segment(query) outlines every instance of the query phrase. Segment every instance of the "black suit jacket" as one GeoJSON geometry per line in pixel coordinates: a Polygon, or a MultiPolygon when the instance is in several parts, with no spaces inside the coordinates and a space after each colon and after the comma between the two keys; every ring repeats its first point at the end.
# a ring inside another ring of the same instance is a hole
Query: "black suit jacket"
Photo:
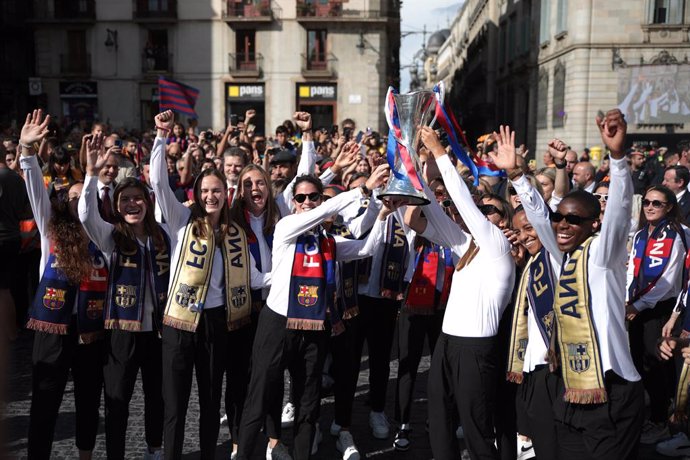
{"type": "Polygon", "coordinates": [[[678,203],[680,214],[681,219],[682,223],[686,225],[686,226],[690,225],[690,192],[686,191],[683,195],[678,203]]]}

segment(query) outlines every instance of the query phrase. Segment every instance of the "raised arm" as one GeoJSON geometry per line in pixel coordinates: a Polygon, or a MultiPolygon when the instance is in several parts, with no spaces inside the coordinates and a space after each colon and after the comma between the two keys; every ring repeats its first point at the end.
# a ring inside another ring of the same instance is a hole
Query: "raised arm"
{"type": "Polygon", "coordinates": [[[157,135],[152,150],[150,164],[150,181],[156,197],[156,203],[159,204],[162,214],[169,226],[172,235],[175,233],[187,223],[191,214],[190,210],[178,201],[169,184],[165,156],[166,138],[168,130],[172,129],[174,122],[174,116],[171,110],[156,115],[155,119],[157,130],[157,135]]]}
{"type": "Polygon", "coordinates": [[[48,224],[51,213],[51,207],[48,195],[44,185],[42,174],[36,155],[35,144],[39,142],[43,143],[48,133],[48,124],[50,120],[50,114],[43,119],[43,113],[40,109],[28,114],[20,135],[19,146],[21,150],[20,166],[25,173],[25,183],[30,204],[38,230],[43,236],[47,236],[48,224]]]}
{"type": "Polygon", "coordinates": [[[447,190],[461,215],[466,226],[480,248],[494,257],[498,257],[510,253],[511,246],[501,230],[487,219],[476,206],[469,190],[450,160],[445,150],[442,146],[435,131],[427,127],[422,127],[421,132],[422,140],[430,152],[434,155],[441,173],[447,190]]]}
{"type": "Polygon", "coordinates": [[[311,129],[311,115],[306,112],[296,112],[293,117],[296,125],[300,128],[303,134],[302,139],[302,151],[295,176],[282,193],[276,196],[276,201],[282,217],[289,214],[293,211],[292,199],[293,187],[297,177],[307,174],[312,174],[315,169],[315,164],[316,150],[313,141],[311,129]]]}
{"type": "Polygon", "coordinates": [[[336,253],[336,257],[338,261],[347,261],[365,258],[373,255],[376,249],[380,247],[384,239],[386,228],[386,222],[387,216],[393,211],[389,208],[384,206],[379,213],[377,218],[370,232],[365,240],[354,240],[341,237],[336,237],[337,248],[336,253]]]}
{"type": "MultiPolygon", "coordinates": [[[[97,200],[98,190],[97,185],[98,179],[98,175],[91,175],[91,173],[87,172],[82,193],[78,205],[78,210],[79,218],[86,232],[89,237],[103,253],[110,254],[115,248],[115,243],[112,235],[113,225],[103,220],[98,210],[98,204],[97,200]]],[[[88,172],[88,160],[87,162],[87,170],[88,172]]]]}

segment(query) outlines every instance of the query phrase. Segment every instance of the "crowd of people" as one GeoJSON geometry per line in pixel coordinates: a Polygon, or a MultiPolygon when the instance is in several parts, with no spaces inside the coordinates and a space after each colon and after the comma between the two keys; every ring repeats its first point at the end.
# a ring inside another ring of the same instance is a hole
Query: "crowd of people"
{"type": "Polygon", "coordinates": [[[250,459],[263,429],[267,459],[308,459],[319,450],[321,387],[332,382],[335,415],[328,432],[337,439],[335,458],[358,460],[361,456],[350,429],[364,342],[369,352],[369,424],[373,438],[390,441],[398,452],[410,449],[412,397],[426,341],[432,355],[427,384],[427,430],[434,459],[460,459],[461,438],[472,459],[636,459],[641,442],[668,456],[690,456],[686,414],[690,366],[690,315],[685,315],[690,271],[690,147],[652,150],[626,144],[626,121],[618,109],[595,119],[608,154],[597,164],[556,138],[545,147],[544,167],[538,170],[507,125],[478,140],[476,156],[491,165],[495,173],[473,177],[438,131],[420,126],[420,173],[427,206],[384,193],[391,171],[386,159],[386,138],[347,119],[340,126],[316,129],[308,112],[297,112],[268,138],[257,133],[252,109],[221,132],[183,126],[169,110],[156,115],[152,132],[119,134],[97,122],[84,135],[78,125],[61,134],[41,110],[34,110],[16,137],[6,136],[0,148],[0,309],[6,334],[12,340],[21,327],[33,331],[32,382],[28,458],[49,459],[56,422],[70,373],[73,379],[76,414],[75,442],[82,460],[93,456],[103,395],[107,458],[125,459],[129,407],[140,370],[145,404],[145,458],[181,459],[185,436],[198,436],[202,459],[214,459],[221,423],[226,423],[232,440],[231,459],[250,459]],[[184,430],[194,374],[197,382],[199,406],[198,434],[184,430]],[[394,395],[387,395],[393,346],[399,363],[394,395]],[[283,427],[293,426],[292,452],[281,440],[283,427]],[[384,412],[389,396],[394,396],[394,424],[384,412]],[[289,376],[289,394],[284,395],[285,375],[289,376]]]}

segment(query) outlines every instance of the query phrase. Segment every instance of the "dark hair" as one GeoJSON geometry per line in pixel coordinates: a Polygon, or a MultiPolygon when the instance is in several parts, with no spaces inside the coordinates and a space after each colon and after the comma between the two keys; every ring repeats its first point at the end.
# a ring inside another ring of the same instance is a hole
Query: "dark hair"
{"type": "Polygon", "coordinates": [[[669,166],[665,171],[674,170],[675,172],[676,180],[682,180],[685,188],[690,181],[690,171],[687,167],[680,165],[675,165],[673,166],[669,166]]]}
{"type": "MultiPolygon", "coordinates": [[[[683,232],[680,212],[675,193],[668,188],[662,185],[652,185],[646,189],[643,195],[643,200],[649,192],[655,191],[663,194],[666,201],[671,207],[665,216],[667,220],[674,230],[680,233],[683,232]]],[[[638,229],[641,229],[648,224],[644,212],[640,212],[638,229]]]]}
{"type": "Polygon", "coordinates": [[[50,183],[54,182],[57,176],[54,168],[55,164],[67,164],[71,166],[67,170],[65,175],[67,179],[70,186],[76,182],[72,174],[71,161],[71,157],[69,153],[60,146],[55,146],[53,152],[49,159],[48,166],[48,174],[50,177],[50,183]]]}
{"type": "Polygon", "coordinates": [[[601,187],[610,188],[610,182],[605,180],[601,181],[595,185],[594,190],[595,191],[599,188],[601,187]]]}
{"type": "Polygon", "coordinates": [[[194,182],[193,191],[194,202],[191,206],[192,218],[195,226],[192,233],[197,236],[207,237],[206,232],[206,226],[203,222],[208,214],[202,205],[201,192],[201,185],[203,178],[210,176],[216,177],[222,184],[224,190],[223,203],[220,214],[220,230],[223,237],[227,236],[227,231],[229,223],[229,209],[227,203],[227,184],[224,176],[218,169],[206,169],[199,174],[194,182]]]}
{"type": "Polygon", "coordinates": [[[583,217],[589,217],[595,219],[599,218],[601,211],[601,206],[598,199],[592,194],[583,190],[574,190],[565,195],[562,201],[563,203],[567,200],[572,200],[577,202],[584,207],[588,215],[583,217]]]}
{"type": "Polygon", "coordinates": [[[275,130],[275,134],[283,134],[288,135],[288,131],[286,127],[282,125],[279,125],[275,130]]]}
{"type": "Polygon", "coordinates": [[[324,189],[323,184],[320,179],[315,177],[311,175],[304,174],[296,178],[293,186],[292,193],[294,197],[295,192],[300,184],[305,182],[314,185],[314,186],[320,194],[323,194],[324,189]]]}
{"type": "Polygon", "coordinates": [[[237,189],[237,195],[230,209],[230,219],[241,227],[242,227],[246,234],[252,234],[251,226],[245,217],[246,206],[244,200],[243,176],[252,171],[258,171],[265,180],[268,191],[268,196],[265,209],[266,217],[263,229],[264,234],[272,234],[276,223],[280,219],[280,214],[274,196],[269,174],[261,166],[254,164],[249,164],[240,171],[237,189]]]}
{"type": "Polygon", "coordinates": [[[144,227],[145,233],[153,239],[154,246],[159,251],[165,249],[165,241],[160,227],[155,220],[154,213],[154,205],[151,199],[148,188],[138,178],[128,177],[121,181],[115,188],[113,197],[115,205],[115,209],[113,214],[115,231],[114,230],[113,237],[117,246],[122,250],[126,252],[134,252],[137,248],[137,238],[131,225],[126,223],[119,209],[119,198],[123,191],[129,188],[133,188],[138,189],[142,193],[146,207],[146,213],[144,217],[144,227]]]}
{"type": "Polygon", "coordinates": [[[513,210],[512,205],[504,198],[499,195],[492,193],[485,193],[480,196],[479,203],[486,199],[490,199],[499,201],[501,206],[501,211],[507,221],[509,226],[512,226],[512,222],[513,210]]]}
{"type": "Polygon", "coordinates": [[[369,174],[363,173],[355,173],[349,177],[348,184],[348,189],[350,184],[356,180],[363,178],[364,178],[368,179],[370,176],[369,174]]]}
{"type": "Polygon", "coordinates": [[[231,147],[227,149],[226,149],[223,154],[223,161],[225,161],[225,158],[230,157],[240,157],[245,165],[247,164],[247,158],[246,153],[242,148],[238,147],[231,147]]]}

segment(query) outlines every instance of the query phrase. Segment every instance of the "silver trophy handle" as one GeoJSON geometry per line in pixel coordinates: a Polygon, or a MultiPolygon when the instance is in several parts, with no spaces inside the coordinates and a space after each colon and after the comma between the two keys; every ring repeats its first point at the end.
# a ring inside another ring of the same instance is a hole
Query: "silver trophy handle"
{"type": "Polygon", "coordinates": [[[386,95],[384,106],[384,112],[387,123],[389,127],[389,131],[388,135],[394,137],[396,141],[402,144],[402,139],[396,136],[392,118],[393,114],[390,111],[388,101],[394,89],[392,86],[389,86],[386,95]]]}

